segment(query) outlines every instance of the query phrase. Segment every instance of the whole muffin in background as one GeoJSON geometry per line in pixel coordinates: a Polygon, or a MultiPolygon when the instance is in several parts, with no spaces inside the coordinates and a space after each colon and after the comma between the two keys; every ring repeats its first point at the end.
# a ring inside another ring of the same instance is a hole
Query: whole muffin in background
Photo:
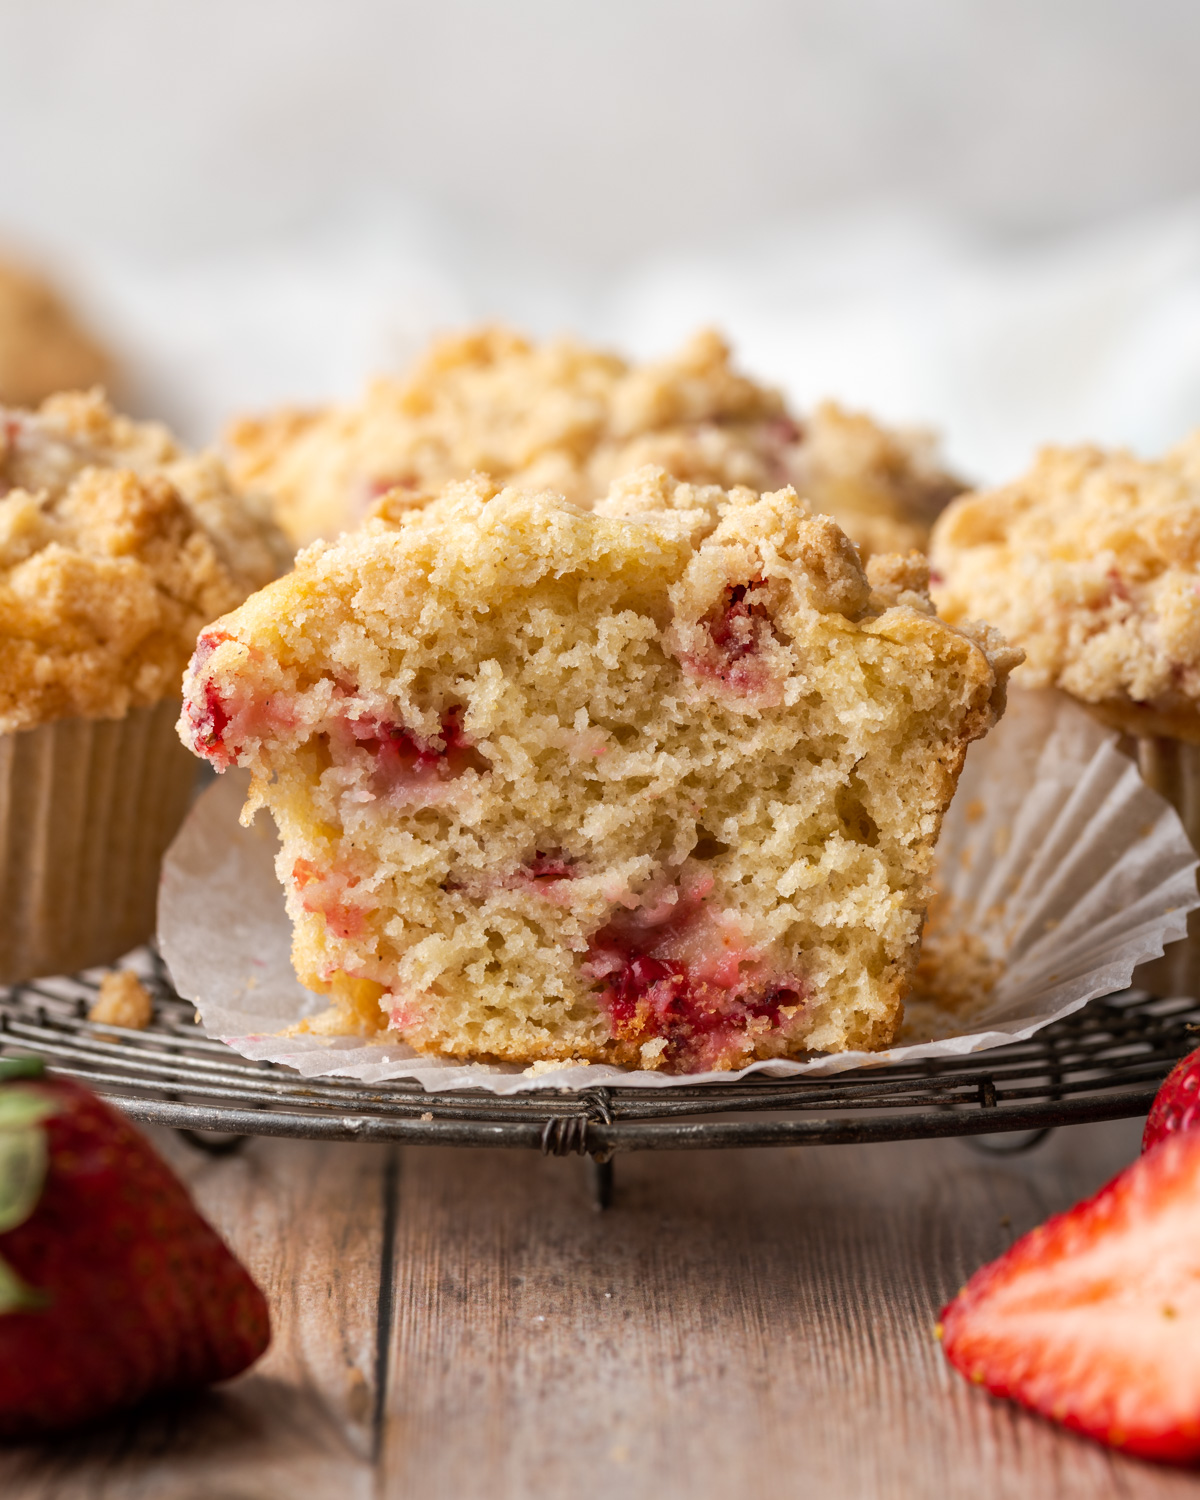
{"type": "MultiPolygon", "coordinates": [[[[1176,806],[1194,846],[1200,849],[1200,439],[1200,433],[1156,461],[1098,447],[1050,448],[1040,454],[1028,474],[1003,487],[959,497],[937,522],[932,537],[933,595],[947,620],[987,619],[1027,653],[1014,682],[1066,691],[1103,721],[1133,738],[1143,778],[1176,806]]],[[[1191,920],[1188,937],[1135,975],[1135,982],[1162,993],[1196,993],[1200,983],[1200,923],[1191,920]]]]}
{"type": "Polygon", "coordinates": [[[0,407],[0,982],[109,962],[151,935],[160,858],[185,812],[195,773],[173,734],[182,674],[200,629],[279,573],[287,551],[280,535],[234,493],[217,459],[183,453],[162,427],[126,420],[95,393],[55,395],[34,412],[0,407]]]}
{"type": "Polygon", "coordinates": [[[62,296],[48,282],[21,266],[0,259],[0,405],[33,406],[57,391],[83,389],[110,381],[114,372],[111,358],[79,322],[62,296]]]}
{"type": "Polygon", "coordinates": [[[790,483],[819,509],[833,515],[865,554],[924,548],[931,519],[963,486],[938,465],[934,443],[926,433],[893,431],[827,402],[804,420],[790,414],[781,395],[734,370],[727,345],[711,330],[697,334],[672,358],[640,365],[566,337],[537,345],[504,328],[490,327],[437,341],[405,379],[376,379],[358,402],[311,411],[287,410],[234,423],[227,436],[230,466],[238,482],[273,497],[279,523],[298,546],[357,526],[377,498],[391,490],[390,505],[418,505],[446,484],[478,472],[533,490],[547,488],[585,507],[601,498],[615,478],[654,463],[681,480],[769,491],[790,483]]]}
{"type": "Polygon", "coordinates": [[[948,627],[931,609],[920,555],[874,557],[866,570],[846,534],[795,494],[684,484],[649,466],[619,480],[592,511],[480,477],[453,485],[423,509],[376,521],[301,554],[294,571],[203,632],[186,679],[181,735],[220,770],[237,763],[254,773],[249,808],[268,805],[282,836],[277,866],[294,924],[293,960],[303,984],[331,996],[332,1010],[306,1029],[383,1035],[434,1054],[525,1063],[587,1059],[683,1073],[733,1069],[756,1059],[888,1044],[916,961],[935,839],[969,745],[996,721],[1014,655],[992,631],[948,627]]]}
{"type": "Polygon", "coordinates": [[[1133,735],[1165,735],[1200,743],[1200,439],[1154,462],[1094,447],[1044,450],[1028,473],[1011,484],[957,498],[934,526],[931,551],[934,597],[947,620],[986,619],[1026,650],[1026,660],[1013,680],[1031,687],[1058,687],[1083,703],[1105,721],[1133,735]]]}

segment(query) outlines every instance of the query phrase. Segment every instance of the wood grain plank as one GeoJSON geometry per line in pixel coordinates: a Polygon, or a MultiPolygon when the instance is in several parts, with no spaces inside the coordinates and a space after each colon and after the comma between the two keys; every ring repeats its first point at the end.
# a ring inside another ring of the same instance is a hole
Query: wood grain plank
{"type": "Polygon", "coordinates": [[[246,1500],[355,1500],[372,1494],[377,1340],[376,1316],[387,1196],[393,1189],[385,1147],[256,1140],[236,1157],[208,1158],[169,1132],[152,1132],[156,1144],[189,1182],[201,1207],[265,1288],[272,1308],[273,1346],[252,1373],[205,1396],[166,1403],[89,1435],[18,1450],[0,1456],[0,1493],[8,1500],[246,1500]]]}
{"type": "Polygon", "coordinates": [[[1137,1126],[1129,1124],[1064,1130],[1029,1157],[995,1159],[954,1141],[748,1153],[655,1155],[619,1159],[617,1203],[607,1216],[591,1212],[583,1164],[515,1154],[404,1152],[397,1219],[395,1326],[379,1484],[381,1496],[435,1495],[464,1500],[532,1500],[619,1495],[624,1500],[750,1496],[888,1500],[1150,1497],[1196,1495],[1195,1479],[1108,1454],[971,1389],[945,1367],[932,1333],[938,1308],[972,1270],[1040,1219],[1094,1189],[1136,1152],[1137,1126]]]}
{"type": "Polygon", "coordinates": [[[1161,1500],[1196,1493],[1196,1479],[1109,1455],[972,1390],[946,1369],[930,1333],[937,1308],[969,1271],[1040,1219],[1098,1185],[1137,1149],[1136,1125],[1066,1130],[1029,1158],[989,1159],[960,1142],[621,1159],[615,1210],[595,1215],[584,1164],[513,1154],[255,1142],[243,1157],[213,1162],[162,1136],[205,1208],[271,1294],[277,1342],[259,1371],[215,1394],[162,1406],[96,1434],[0,1456],[0,1493],[8,1500],[341,1500],[426,1495],[453,1500],[558,1497],[805,1497],[1004,1500],[1044,1496],[1161,1500]],[[387,1389],[375,1389],[380,1266],[392,1204],[394,1234],[387,1389]],[[372,1415],[379,1397],[383,1427],[376,1465],[372,1415]]]}

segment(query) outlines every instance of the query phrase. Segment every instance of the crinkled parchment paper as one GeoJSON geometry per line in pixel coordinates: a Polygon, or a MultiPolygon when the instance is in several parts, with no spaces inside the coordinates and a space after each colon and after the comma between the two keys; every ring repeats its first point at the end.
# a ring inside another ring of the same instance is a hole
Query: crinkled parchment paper
{"type": "Polygon", "coordinates": [[[1134,968],[1186,933],[1186,913],[1198,904],[1195,856],[1174,809],[1143,784],[1133,763],[1116,748],[1116,736],[1057,695],[1013,691],[1007,715],[986,739],[972,747],[938,847],[937,948],[953,956],[958,941],[992,972],[992,986],[950,1006],[918,997],[910,1005],[901,1044],[881,1053],[852,1052],[756,1063],[739,1072],[673,1076],[593,1064],[558,1066],[532,1075],[515,1066],[470,1065],[420,1055],[402,1045],[279,1034],[294,1021],[323,1009],[327,1001],[301,988],[290,966],[290,922],[272,863],[277,845],[270,817],[260,816],[249,830],[237,824],[247,785],[241,772],[229,772],[198,801],[165,860],[159,904],[159,942],[178,992],[196,1004],[207,1030],[248,1057],[286,1063],[307,1076],[348,1076],[367,1082],[410,1077],[432,1090],[472,1086],[506,1094],[534,1088],[580,1089],[606,1083],[658,1088],[709,1080],[729,1081],[758,1070],[773,1076],[827,1073],[933,1056],[966,1054],[1019,1040],[1099,996],[1127,987],[1134,968]]]}

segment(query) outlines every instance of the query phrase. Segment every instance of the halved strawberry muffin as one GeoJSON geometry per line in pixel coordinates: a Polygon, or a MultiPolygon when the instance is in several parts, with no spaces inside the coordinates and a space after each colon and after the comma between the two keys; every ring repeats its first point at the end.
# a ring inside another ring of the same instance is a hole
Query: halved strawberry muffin
{"type": "Polygon", "coordinates": [[[245,817],[266,804],[281,831],[278,868],[295,926],[294,961],[302,982],[334,999],[318,1030],[382,1032],[423,1050],[468,1059],[592,1059],[681,1072],[733,1068],[756,1058],[887,1044],[895,1032],[918,947],[934,840],[969,743],[995,722],[1014,655],[990,632],[946,626],[930,607],[922,559],[876,558],[869,581],[847,536],[786,489],[769,495],[689,485],[650,468],[619,482],[593,511],[480,479],[452,486],[428,507],[302,552],[295,570],[204,631],[185,681],[184,740],[221,769],[238,764],[254,773],[245,817]]]}

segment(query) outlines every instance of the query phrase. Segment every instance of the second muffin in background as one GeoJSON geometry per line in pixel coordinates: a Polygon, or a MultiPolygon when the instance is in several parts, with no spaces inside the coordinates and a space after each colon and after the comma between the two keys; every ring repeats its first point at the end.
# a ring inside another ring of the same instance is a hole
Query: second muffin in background
{"type": "MultiPolygon", "coordinates": [[[[1200,850],[1200,434],[1153,462],[1096,447],[1046,449],[1027,474],[1010,484],[955,500],[933,529],[934,597],[947,620],[987,619],[1027,653],[1015,682],[1065,691],[1107,724],[1134,738],[1143,778],[1175,806],[1194,846],[1200,850]]],[[[1138,980],[1160,991],[1196,993],[1200,983],[1200,926],[1193,922],[1189,939],[1176,945],[1138,980]]]]}
{"type": "Polygon", "coordinates": [[[1153,462],[1098,448],[1046,449],[1026,475],[1008,485],[958,498],[934,528],[931,556],[935,599],[947,620],[986,619],[1027,651],[1015,680],[1029,687],[1059,687],[1114,727],[1135,735],[1165,735],[1200,743],[1200,438],[1153,462]]]}
{"type": "Polygon", "coordinates": [[[237,498],[217,461],[183,453],[163,428],[122,418],[96,393],[53,396],[37,412],[0,408],[0,983],[109,962],[151,936],[160,859],[186,808],[195,773],[173,734],[182,672],[200,629],[278,573],[287,550],[272,526],[237,498]]]}
{"type": "Polygon", "coordinates": [[[273,497],[279,523],[299,546],[353,528],[387,490],[391,507],[418,506],[448,483],[480,472],[530,490],[549,489],[582,506],[594,504],[615,479],[653,463],[681,480],[770,491],[790,483],[819,510],[832,515],[866,555],[925,547],[930,521],[962,484],[942,469],[929,433],[889,429],[828,402],[801,419],[791,414],[780,393],[734,369],[727,344],[713,331],[699,333],[669,358],[640,365],[566,337],[537,344],[503,328],[490,327],[438,340],[404,379],[378,378],[359,401],[312,411],[285,410],[234,424],[228,436],[232,471],[239,482],[273,497]]]}

